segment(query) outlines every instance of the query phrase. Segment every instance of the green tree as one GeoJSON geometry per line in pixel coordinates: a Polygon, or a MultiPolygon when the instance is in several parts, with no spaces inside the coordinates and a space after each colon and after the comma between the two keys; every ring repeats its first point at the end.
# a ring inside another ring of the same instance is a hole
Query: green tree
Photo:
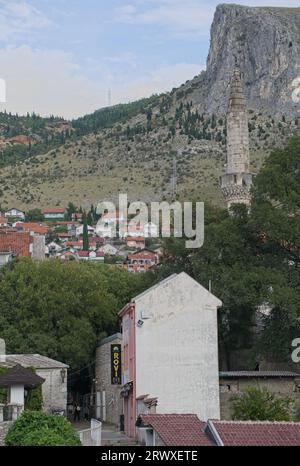
{"type": "Polygon", "coordinates": [[[77,433],[69,422],[64,417],[60,416],[51,415],[38,411],[24,411],[20,417],[10,428],[5,439],[5,445],[10,446],[78,446],[82,444],[77,433]]]}
{"type": "Polygon", "coordinates": [[[83,250],[85,251],[89,251],[89,245],[88,228],[88,224],[86,212],[84,212],[83,215],[83,250]]]}
{"type": "Polygon", "coordinates": [[[66,207],[65,219],[70,221],[72,218],[72,214],[75,214],[78,210],[76,206],[71,202],[69,202],[67,208],[66,207]]]}
{"type": "Polygon", "coordinates": [[[290,418],[289,413],[289,408],[292,401],[286,397],[279,397],[265,389],[261,389],[254,387],[249,387],[244,393],[232,397],[233,419],[247,421],[247,420],[256,421],[289,421],[290,418]]]}
{"type": "Polygon", "coordinates": [[[25,221],[30,222],[39,222],[44,220],[44,216],[40,208],[35,208],[26,212],[25,219],[25,221]]]}
{"type": "Polygon", "coordinates": [[[92,264],[79,261],[73,261],[66,263],[55,261],[34,262],[25,258],[15,262],[9,267],[4,267],[0,273],[0,336],[5,339],[8,353],[40,353],[69,364],[72,370],[76,370],[90,363],[94,358],[95,347],[101,337],[118,329],[118,311],[134,296],[153,283],[154,277],[150,275],[128,274],[126,271],[100,264],[92,264]]]}

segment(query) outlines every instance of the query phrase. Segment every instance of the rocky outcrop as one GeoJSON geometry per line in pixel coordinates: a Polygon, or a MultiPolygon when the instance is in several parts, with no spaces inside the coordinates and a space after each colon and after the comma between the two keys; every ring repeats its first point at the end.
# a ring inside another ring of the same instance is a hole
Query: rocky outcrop
{"type": "Polygon", "coordinates": [[[230,80],[236,62],[241,70],[248,107],[259,110],[264,110],[275,116],[281,116],[294,117],[300,114],[300,8],[247,7],[238,5],[222,4],[217,7],[211,30],[211,41],[205,77],[201,83],[204,89],[195,89],[191,97],[204,107],[205,112],[225,113],[227,106],[230,80]]]}

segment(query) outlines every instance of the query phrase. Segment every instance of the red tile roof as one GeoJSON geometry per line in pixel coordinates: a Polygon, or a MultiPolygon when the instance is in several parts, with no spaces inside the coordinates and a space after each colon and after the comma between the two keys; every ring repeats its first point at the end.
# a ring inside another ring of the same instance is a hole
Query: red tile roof
{"type": "Polygon", "coordinates": [[[67,241],[66,244],[67,246],[72,247],[77,246],[79,247],[83,245],[83,241],[67,241]]]}
{"type": "Polygon", "coordinates": [[[132,241],[139,242],[145,242],[145,237],[132,237],[128,236],[126,239],[126,242],[132,241]]]}
{"type": "Polygon", "coordinates": [[[89,255],[89,251],[78,251],[77,254],[79,257],[88,257],[89,255]]]}
{"type": "Polygon", "coordinates": [[[5,231],[0,233],[0,252],[6,252],[10,251],[19,256],[27,257],[30,256],[30,232],[17,232],[5,231]]]}
{"type": "Polygon", "coordinates": [[[71,234],[70,233],[62,232],[58,232],[57,235],[58,237],[63,238],[67,238],[71,237],[71,234]]]}
{"type": "Polygon", "coordinates": [[[204,433],[205,423],[200,421],[195,414],[143,414],[139,416],[144,425],[149,425],[156,431],[166,446],[212,446],[213,444],[209,437],[204,433]]]}
{"type": "Polygon", "coordinates": [[[49,231],[49,227],[46,226],[38,223],[32,222],[17,222],[15,226],[16,226],[17,229],[20,229],[24,231],[31,231],[38,234],[43,235],[44,235],[49,231]]]}
{"type": "Polygon", "coordinates": [[[209,421],[217,431],[221,440],[225,446],[300,446],[300,423],[286,422],[282,422],[236,421],[209,421]]]}
{"type": "Polygon", "coordinates": [[[58,207],[54,208],[44,208],[43,211],[44,214],[54,214],[58,213],[60,214],[65,213],[65,208],[61,208],[58,207]]]}

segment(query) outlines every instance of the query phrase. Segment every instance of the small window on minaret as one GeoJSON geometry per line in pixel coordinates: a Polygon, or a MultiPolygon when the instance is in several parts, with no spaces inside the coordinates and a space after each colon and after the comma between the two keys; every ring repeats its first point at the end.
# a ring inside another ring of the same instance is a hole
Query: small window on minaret
{"type": "Polygon", "coordinates": [[[246,186],[246,182],[243,178],[242,183],[243,184],[241,185],[246,186]]]}
{"type": "Polygon", "coordinates": [[[238,176],[234,175],[234,183],[237,184],[237,177],[238,176]]]}

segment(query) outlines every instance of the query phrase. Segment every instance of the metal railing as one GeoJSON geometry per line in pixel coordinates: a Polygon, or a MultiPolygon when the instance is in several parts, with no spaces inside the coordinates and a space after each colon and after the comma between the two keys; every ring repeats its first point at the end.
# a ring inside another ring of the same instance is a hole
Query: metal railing
{"type": "Polygon", "coordinates": [[[96,420],[97,419],[91,419],[91,426],[90,428],[79,431],[78,432],[80,439],[81,442],[83,446],[101,446],[102,434],[102,424],[101,422],[96,420]]]}

